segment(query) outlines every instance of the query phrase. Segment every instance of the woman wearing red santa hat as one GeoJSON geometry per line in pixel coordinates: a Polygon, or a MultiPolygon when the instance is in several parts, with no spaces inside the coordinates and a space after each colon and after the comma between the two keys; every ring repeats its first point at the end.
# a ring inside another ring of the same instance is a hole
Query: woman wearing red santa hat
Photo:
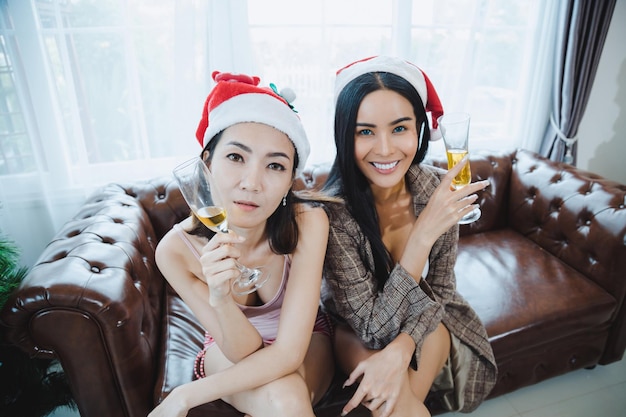
{"type": "Polygon", "coordinates": [[[304,166],[309,153],[309,143],[299,118],[289,102],[272,88],[258,87],[260,78],[215,72],[212,77],[217,83],[207,98],[196,136],[202,147],[201,157],[208,167],[213,201],[226,209],[230,233],[212,233],[192,214],[166,234],[157,247],[156,260],[163,275],[194,313],[206,330],[205,345],[196,358],[195,380],[176,388],[150,413],[150,417],[185,416],[192,407],[221,398],[241,412],[251,416],[314,416],[311,404],[320,400],[330,385],[334,370],[328,318],[318,310],[323,260],[328,236],[328,217],[315,196],[293,193],[292,186],[295,176],[304,166]],[[240,274],[235,261],[245,265],[262,265],[270,280],[250,295],[232,293],[230,282],[240,274]]]}
{"type": "Polygon", "coordinates": [[[495,382],[497,370],[486,332],[477,315],[456,290],[454,271],[460,217],[473,209],[477,192],[489,184],[483,180],[458,190],[451,190],[451,181],[462,167],[462,163],[447,172],[422,164],[430,140],[439,136],[436,119],[444,110],[430,81],[417,66],[396,57],[378,56],[358,61],[338,71],[335,90],[335,138],[337,154],[324,190],[345,200],[345,204],[329,204],[330,231],[324,270],[322,300],[326,310],[336,322],[335,343],[336,360],[349,376],[345,385],[360,384],[344,409],[343,416],[362,403],[376,416],[431,416],[425,402],[438,401],[440,407],[468,412],[476,408],[489,393],[495,382]],[[431,130],[426,112],[432,115],[431,130]]]}

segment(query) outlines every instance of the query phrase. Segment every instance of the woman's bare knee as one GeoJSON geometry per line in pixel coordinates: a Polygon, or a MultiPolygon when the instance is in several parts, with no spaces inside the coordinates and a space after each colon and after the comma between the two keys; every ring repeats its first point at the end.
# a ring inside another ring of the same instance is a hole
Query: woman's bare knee
{"type": "Polygon", "coordinates": [[[314,417],[311,402],[306,384],[299,374],[293,373],[264,385],[253,390],[236,394],[230,398],[231,404],[240,411],[254,417],[297,416],[314,417]]]}
{"type": "MultiPolygon", "coordinates": [[[[391,414],[392,417],[431,417],[431,414],[424,404],[414,393],[410,384],[410,378],[408,372],[407,372],[405,381],[402,386],[394,409],[391,414]]],[[[379,409],[372,412],[372,417],[377,417],[387,410],[383,407],[387,404],[383,404],[379,409]]]]}

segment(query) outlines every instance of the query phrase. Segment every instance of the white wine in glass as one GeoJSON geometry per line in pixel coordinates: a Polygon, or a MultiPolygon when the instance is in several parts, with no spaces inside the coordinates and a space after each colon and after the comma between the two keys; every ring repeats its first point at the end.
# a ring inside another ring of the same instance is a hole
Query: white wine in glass
{"type": "Polygon", "coordinates": [[[207,206],[199,209],[196,215],[201,222],[210,229],[216,232],[228,233],[228,226],[226,214],[225,210],[223,208],[216,206],[207,206]]]}
{"type": "MultiPolygon", "coordinates": [[[[207,227],[216,233],[228,233],[227,213],[224,208],[214,205],[211,197],[209,181],[209,171],[204,161],[198,156],[177,166],[173,172],[185,201],[198,219],[207,227]]],[[[232,289],[236,294],[243,295],[254,292],[267,281],[269,275],[262,272],[261,267],[249,268],[237,262],[237,266],[242,275],[232,282],[232,289]]]]}
{"type": "MultiPolygon", "coordinates": [[[[470,116],[468,113],[447,113],[437,119],[445,145],[448,165],[448,169],[452,168],[462,160],[469,152],[468,147],[470,116]]],[[[470,164],[468,161],[459,173],[455,177],[452,182],[453,189],[459,189],[468,185],[471,183],[471,171],[470,164]]],[[[479,219],[481,215],[481,210],[477,207],[460,219],[459,224],[466,224],[471,223],[479,219]]]]}
{"type": "MultiPolygon", "coordinates": [[[[456,190],[470,184],[471,180],[471,172],[470,165],[468,162],[462,169],[458,175],[453,179],[452,185],[456,190]]],[[[448,168],[449,169],[453,167],[457,164],[468,154],[468,150],[458,149],[447,149],[446,152],[447,156],[448,168]]]]}

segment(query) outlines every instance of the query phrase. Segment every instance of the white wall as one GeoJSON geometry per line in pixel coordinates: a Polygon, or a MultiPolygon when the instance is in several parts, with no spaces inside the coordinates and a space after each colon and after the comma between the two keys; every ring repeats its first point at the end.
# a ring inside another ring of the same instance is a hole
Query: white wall
{"type": "Polygon", "coordinates": [[[626,0],[617,0],[613,16],[587,107],[578,131],[578,141],[577,166],[621,183],[626,184],[626,47],[623,42],[626,37],[626,0]]]}

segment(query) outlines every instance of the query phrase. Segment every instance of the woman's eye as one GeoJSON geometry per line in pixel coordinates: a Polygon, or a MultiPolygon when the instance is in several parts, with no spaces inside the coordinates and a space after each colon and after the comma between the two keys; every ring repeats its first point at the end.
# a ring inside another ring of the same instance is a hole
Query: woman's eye
{"type": "Polygon", "coordinates": [[[373,133],[371,129],[363,129],[358,131],[357,130],[357,135],[365,136],[372,135],[373,133]]]}
{"type": "Polygon", "coordinates": [[[268,166],[270,169],[280,171],[285,171],[285,166],[279,163],[270,163],[268,166]]]}
{"type": "Polygon", "coordinates": [[[243,157],[240,155],[236,153],[230,153],[232,154],[228,154],[227,157],[228,159],[235,162],[239,162],[243,161],[243,157]]]}
{"type": "Polygon", "coordinates": [[[393,133],[397,133],[405,131],[407,129],[403,126],[398,126],[396,127],[395,127],[393,131],[395,132],[393,133]]]}

